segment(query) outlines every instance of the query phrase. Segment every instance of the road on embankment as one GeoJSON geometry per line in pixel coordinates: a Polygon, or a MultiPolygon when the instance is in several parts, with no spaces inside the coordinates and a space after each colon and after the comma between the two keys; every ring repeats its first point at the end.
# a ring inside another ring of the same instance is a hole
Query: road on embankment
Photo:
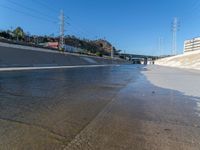
{"type": "Polygon", "coordinates": [[[101,57],[82,55],[74,53],[63,52],[56,50],[47,49],[41,48],[37,48],[35,47],[18,45],[5,43],[0,42],[0,70],[4,69],[5,68],[13,68],[18,67],[17,69],[18,71],[21,67],[21,70],[26,70],[27,68],[24,69],[23,67],[38,67],[49,68],[47,67],[55,68],[62,67],[62,68],[70,66],[81,66],[86,65],[84,66],[91,65],[111,65],[124,64],[128,64],[132,63],[125,60],[117,58],[113,59],[111,59],[108,57],[101,57]]]}
{"type": "Polygon", "coordinates": [[[88,68],[76,68],[66,69],[0,72],[0,150],[7,150],[80,150],[122,150],[200,150],[200,93],[199,89],[200,81],[200,72],[189,70],[183,70],[154,66],[140,66],[128,65],[126,66],[115,66],[88,68]]]}

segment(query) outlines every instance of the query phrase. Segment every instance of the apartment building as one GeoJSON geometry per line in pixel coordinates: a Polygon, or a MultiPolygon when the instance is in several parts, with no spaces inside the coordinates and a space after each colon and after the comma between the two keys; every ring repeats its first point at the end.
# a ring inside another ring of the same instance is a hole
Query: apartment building
{"type": "Polygon", "coordinates": [[[200,50],[200,37],[196,37],[198,38],[194,38],[190,40],[186,40],[184,43],[184,53],[187,52],[200,50]]]}

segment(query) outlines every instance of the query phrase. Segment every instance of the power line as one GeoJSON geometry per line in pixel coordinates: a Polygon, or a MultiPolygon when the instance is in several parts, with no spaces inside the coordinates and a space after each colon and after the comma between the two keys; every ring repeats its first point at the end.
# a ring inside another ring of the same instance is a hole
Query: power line
{"type": "Polygon", "coordinates": [[[49,22],[54,24],[57,23],[53,21],[42,17],[33,15],[29,13],[21,11],[22,10],[18,10],[14,8],[8,6],[0,5],[0,7],[8,9],[18,13],[20,13],[24,15],[32,17],[39,20],[49,22]]]}
{"type": "MultiPolygon", "coordinates": [[[[54,9],[56,8],[51,7],[48,5],[47,4],[49,1],[46,0],[46,2],[38,0],[32,0],[33,2],[37,1],[37,3],[41,5],[38,6],[43,6],[43,8],[50,10],[52,12],[57,15],[59,11],[60,10],[54,9]]],[[[68,16],[64,16],[65,19],[70,19],[70,17],[68,16]]]]}
{"type": "Polygon", "coordinates": [[[41,5],[40,6],[42,5],[44,8],[51,10],[51,12],[53,12],[57,14],[58,14],[59,11],[51,7],[45,3],[44,3],[40,0],[31,0],[34,2],[36,2],[41,5]]]}
{"type": "MultiPolygon", "coordinates": [[[[38,14],[48,18],[53,18],[49,16],[50,15],[45,14],[42,12],[32,8],[26,6],[16,2],[9,0],[6,1],[8,2],[15,5],[25,9],[29,11],[30,12],[31,11],[38,14]]],[[[55,21],[55,20],[54,19],[54,21],[55,21]]]]}
{"type": "Polygon", "coordinates": [[[164,38],[163,37],[159,37],[158,42],[158,51],[159,55],[163,55],[163,51],[164,45],[163,47],[164,43],[164,38]]]}
{"type": "Polygon", "coordinates": [[[192,5],[196,7],[197,6],[199,6],[199,0],[194,0],[196,1],[193,0],[192,5]]]}
{"type": "MultiPolygon", "coordinates": [[[[36,0],[32,0],[32,2],[36,2],[34,1],[38,2],[35,4],[39,4],[39,6],[43,6],[44,9],[46,9],[50,10],[50,12],[55,14],[58,15],[59,10],[57,10],[53,8],[46,4],[47,3],[50,1],[46,1],[44,4],[44,1],[36,0]]],[[[71,18],[68,16],[64,16],[64,19],[66,20],[71,18]]],[[[69,23],[65,21],[65,23],[68,24],[69,24],[69,23]]]]}
{"type": "Polygon", "coordinates": [[[192,7],[192,11],[193,15],[198,15],[199,17],[200,13],[200,4],[199,0],[195,0],[197,1],[193,1],[192,7]]]}
{"type": "MultiPolygon", "coordinates": [[[[23,12],[23,11],[11,8],[12,7],[4,6],[4,7],[13,11],[15,11],[19,13],[21,13],[25,15],[29,15],[30,16],[41,20],[50,22],[55,23],[57,22],[55,20],[47,19],[48,18],[52,18],[46,14],[42,13],[42,12],[32,8],[26,6],[10,0],[8,0],[9,3],[19,6],[29,11],[30,13],[30,11],[38,14],[43,16],[44,17],[38,16],[36,16],[29,13],[23,12]]],[[[88,36],[93,35],[81,27],[77,26],[77,24],[72,24],[72,28],[74,28],[80,32],[82,34],[88,36]]],[[[37,1],[38,5],[39,3],[41,7],[42,5],[43,7],[48,9],[57,14],[59,12],[55,9],[50,7],[45,3],[43,3],[43,1],[35,0],[34,1],[34,2],[37,1]]],[[[67,19],[71,21],[73,20],[67,16],[64,16],[64,23],[70,25],[69,22],[66,21],[67,19]]]]}
{"type": "MultiPolygon", "coordinates": [[[[70,22],[74,22],[73,21],[70,17],[66,16],[64,16],[65,24],[67,24],[72,26],[72,28],[74,28],[84,35],[88,36],[93,35],[81,27],[76,24],[77,25],[73,24],[70,23],[70,25],[69,22],[65,21],[67,20],[70,20],[70,22]]],[[[58,11],[57,10],[53,8],[48,5],[47,4],[47,3],[43,1],[35,0],[33,1],[35,2],[36,1],[38,5],[39,3],[40,6],[44,6],[42,7],[49,10],[52,12],[57,14],[58,11]]]]}
{"type": "Polygon", "coordinates": [[[88,37],[94,34],[92,34],[92,33],[88,31],[80,25],[73,23],[73,21],[71,18],[70,20],[71,24],[70,22],[71,27],[80,32],[80,34],[81,34],[88,37]]]}

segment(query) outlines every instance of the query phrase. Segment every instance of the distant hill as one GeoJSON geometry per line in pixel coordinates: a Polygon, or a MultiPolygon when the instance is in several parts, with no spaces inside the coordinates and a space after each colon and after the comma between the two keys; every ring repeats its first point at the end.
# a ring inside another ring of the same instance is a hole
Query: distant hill
{"type": "MultiPolygon", "coordinates": [[[[105,55],[110,55],[112,47],[113,47],[108,41],[100,39],[98,40],[94,40],[80,39],[74,36],[68,36],[66,37],[65,38],[65,43],[68,45],[76,47],[83,49],[92,53],[95,53],[100,52],[105,55]]],[[[114,49],[115,51],[115,48],[114,49]]]]}
{"type": "MultiPolygon", "coordinates": [[[[101,39],[97,40],[95,40],[81,39],[75,36],[65,36],[65,44],[71,46],[83,49],[85,52],[86,53],[90,53],[102,56],[103,55],[111,56],[110,55],[112,47],[116,55],[119,51],[119,50],[117,51],[110,42],[101,39]]],[[[0,37],[5,39],[22,42],[29,44],[36,45],[42,45],[42,43],[53,42],[59,42],[59,37],[49,36],[44,36],[30,35],[29,33],[25,33],[23,29],[20,27],[18,27],[12,31],[10,30],[4,31],[0,31],[0,37]]]]}

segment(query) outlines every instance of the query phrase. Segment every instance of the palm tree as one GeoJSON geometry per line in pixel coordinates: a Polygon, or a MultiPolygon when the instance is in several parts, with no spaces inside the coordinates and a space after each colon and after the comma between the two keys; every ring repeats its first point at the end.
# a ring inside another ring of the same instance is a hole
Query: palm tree
{"type": "Polygon", "coordinates": [[[25,34],[22,28],[21,27],[17,27],[13,32],[15,37],[17,38],[17,41],[22,40],[24,38],[25,34]]]}

